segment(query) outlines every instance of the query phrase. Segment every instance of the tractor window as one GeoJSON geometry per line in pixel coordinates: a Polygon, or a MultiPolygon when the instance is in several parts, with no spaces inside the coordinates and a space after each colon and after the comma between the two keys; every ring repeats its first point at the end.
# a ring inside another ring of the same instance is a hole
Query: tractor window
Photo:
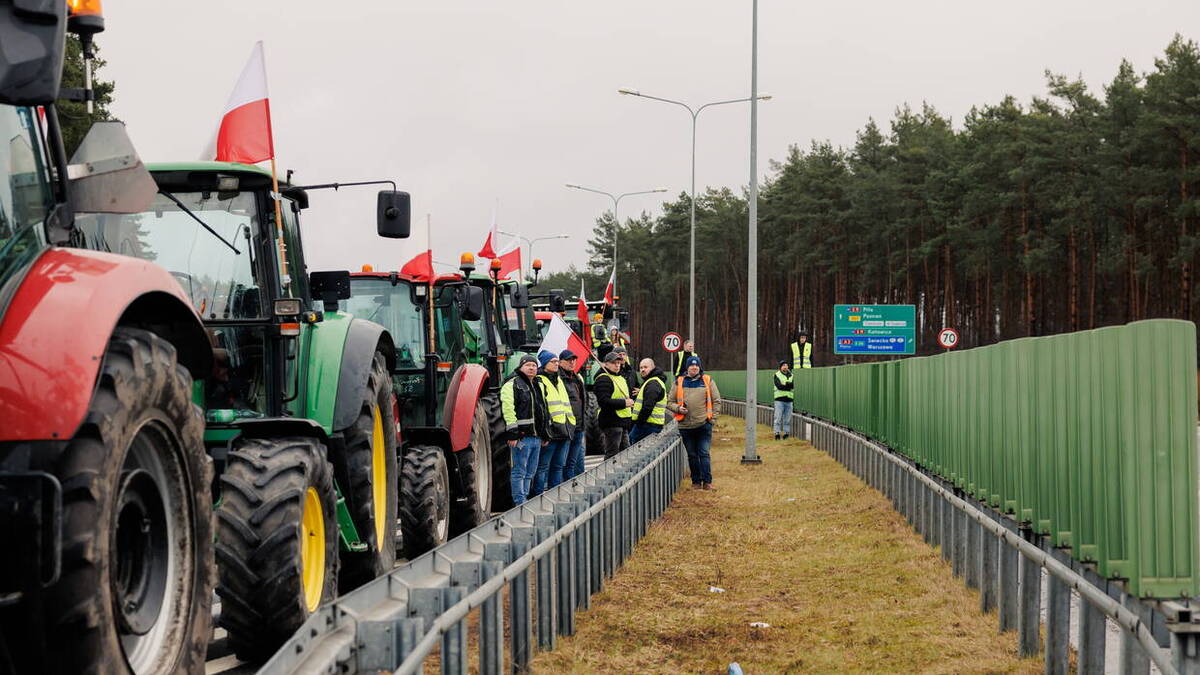
{"type": "Polygon", "coordinates": [[[258,417],[266,412],[268,401],[265,362],[266,327],[261,325],[213,326],[208,330],[213,346],[214,365],[212,375],[205,380],[206,407],[210,410],[225,409],[237,411],[239,417],[258,417]]]}
{"type": "Polygon", "coordinates": [[[307,281],[308,277],[303,254],[303,250],[298,220],[298,208],[295,202],[286,198],[281,203],[281,212],[283,216],[284,241],[289,269],[290,284],[289,297],[304,298],[308,297],[307,281]]]}
{"type": "MultiPolygon", "coordinates": [[[[457,303],[447,297],[447,302],[445,307],[436,307],[435,312],[437,331],[437,350],[440,360],[451,362],[457,365],[465,362],[466,356],[464,344],[463,325],[460,311],[457,303]]],[[[439,290],[439,295],[451,296],[455,293],[453,288],[444,287],[439,290]]]]}
{"type": "Polygon", "coordinates": [[[208,320],[251,319],[263,317],[263,307],[252,242],[260,237],[255,194],[248,192],[229,195],[206,191],[158,194],[148,211],[133,215],[87,214],[76,220],[89,248],[132,256],[155,262],[171,272],[202,317],[208,320]],[[186,207],[186,212],[172,200],[172,196],[186,207]]]}
{"type": "Polygon", "coordinates": [[[397,368],[402,369],[422,368],[425,350],[424,345],[423,315],[412,302],[409,283],[400,280],[394,285],[387,278],[353,277],[351,281],[352,298],[339,302],[339,311],[347,312],[357,318],[375,322],[387,329],[394,341],[397,353],[397,368]]]}
{"type": "Polygon", "coordinates": [[[0,105],[0,203],[0,288],[13,275],[35,257],[42,247],[38,225],[42,224],[53,205],[53,197],[37,128],[35,108],[0,105]]]}

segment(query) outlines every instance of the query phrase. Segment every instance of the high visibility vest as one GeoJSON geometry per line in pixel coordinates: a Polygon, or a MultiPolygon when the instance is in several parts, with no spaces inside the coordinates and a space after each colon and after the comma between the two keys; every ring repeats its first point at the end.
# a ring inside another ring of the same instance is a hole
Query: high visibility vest
{"type": "MultiPolygon", "coordinates": [[[[705,393],[706,419],[712,421],[714,414],[714,409],[711,386],[711,377],[704,373],[701,377],[704,384],[705,393]]],[[[677,378],[676,385],[677,400],[676,401],[677,405],[681,406],[685,404],[683,383],[685,378],[681,376],[677,378]]],[[[674,416],[677,421],[683,420],[685,416],[683,413],[676,413],[674,416]]]]}
{"type": "Polygon", "coordinates": [[[793,364],[792,366],[793,370],[804,368],[812,368],[812,362],[811,358],[812,348],[812,343],[806,341],[803,346],[803,353],[801,354],[800,346],[798,342],[792,342],[791,347],[793,364]]]}
{"type": "Polygon", "coordinates": [[[663,397],[653,404],[653,408],[645,423],[661,426],[665,423],[666,413],[666,389],[665,382],[660,376],[656,376],[645,381],[640,389],[632,410],[633,417],[639,416],[642,411],[646,389],[646,385],[651,381],[658,381],[663,391],[663,397]]]}
{"type": "Polygon", "coordinates": [[[793,376],[790,372],[786,375],[781,371],[777,371],[774,375],[775,386],[774,393],[774,399],[777,400],[781,399],[794,400],[794,390],[789,389],[787,390],[780,389],[780,385],[789,384],[793,382],[793,376]]]}
{"type": "MultiPolygon", "coordinates": [[[[600,376],[606,376],[612,380],[614,388],[612,400],[616,401],[618,400],[623,402],[631,397],[627,382],[624,377],[618,374],[615,375],[605,370],[600,376]]],[[[615,413],[617,417],[622,418],[631,419],[633,416],[632,408],[624,407],[619,409],[615,413]]]]}
{"type": "Polygon", "coordinates": [[[607,336],[603,324],[592,323],[590,327],[591,340],[593,349],[598,348],[601,343],[607,341],[607,336]]]}
{"type": "MultiPolygon", "coordinates": [[[[531,404],[528,418],[519,418],[516,408],[516,396],[517,378],[515,377],[507,380],[501,387],[500,394],[502,413],[507,431],[516,431],[519,426],[535,425],[535,415],[531,404]]],[[[520,386],[529,387],[528,383],[520,386]]]]}
{"type": "Polygon", "coordinates": [[[546,375],[539,375],[538,377],[545,395],[547,406],[552,423],[575,425],[576,422],[565,385],[561,375],[556,383],[552,381],[546,375]]]}

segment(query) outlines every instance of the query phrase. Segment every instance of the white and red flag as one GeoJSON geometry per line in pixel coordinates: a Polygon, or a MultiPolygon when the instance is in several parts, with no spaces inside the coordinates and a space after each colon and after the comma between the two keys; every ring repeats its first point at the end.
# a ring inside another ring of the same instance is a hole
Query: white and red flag
{"type": "Polygon", "coordinates": [[[606,287],[604,298],[606,305],[613,305],[615,301],[615,267],[606,287]]]}
{"type": "Polygon", "coordinates": [[[416,280],[422,282],[430,282],[434,277],[432,254],[431,248],[418,254],[404,264],[400,271],[403,274],[412,276],[416,280]]]}
{"type": "Polygon", "coordinates": [[[498,229],[495,209],[493,212],[491,227],[482,248],[478,253],[479,256],[490,259],[494,259],[500,257],[495,248],[498,244],[498,229]]]}
{"type": "Polygon", "coordinates": [[[552,313],[549,326],[538,351],[546,350],[558,355],[564,350],[569,349],[578,356],[581,360],[577,367],[581,367],[592,354],[586,344],[565,322],[557,313],[552,313]]]}
{"type": "Polygon", "coordinates": [[[577,316],[581,324],[584,331],[588,331],[589,321],[588,312],[586,304],[583,281],[581,279],[581,290],[579,296],[577,311],[577,316]]]}
{"type": "Polygon", "coordinates": [[[225,106],[221,120],[205,154],[204,159],[252,164],[274,158],[273,140],[263,44],[260,40],[255,45],[245,66],[225,106]]]}
{"type": "Polygon", "coordinates": [[[493,259],[497,259],[501,261],[501,266],[498,275],[499,279],[507,279],[514,272],[520,273],[522,266],[521,254],[520,247],[515,239],[505,250],[492,256],[493,259]]]}

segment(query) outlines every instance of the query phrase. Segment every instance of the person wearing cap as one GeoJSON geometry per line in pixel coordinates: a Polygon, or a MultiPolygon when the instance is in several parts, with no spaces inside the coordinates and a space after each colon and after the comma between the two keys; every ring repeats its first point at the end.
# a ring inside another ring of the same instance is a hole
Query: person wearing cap
{"type": "Polygon", "coordinates": [[[631,444],[636,443],[643,438],[661,432],[666,420],[666,386],[665,375],[652,359],[646,358],[639,363],[639,371],[643,379],[643,385],[636,396],[633,411],[634,424],[629,436],[631,444]]]}
{"type": "Polygon", "coordinates": [[[808,340],[810,335],[805,331],[802,330],[798,332],[796,340],[790,344],[791,360],[791,366],[792,370],[798,370],[802,368],[812,368],[812,345],[808,340]]]}
{"type": "Polygon", "coordinates": [[[692,484],[695,489],[713,490],[709,449],[711,445],[713,423],[717,418],[720,401],[720,394],[715,381],[704,372],[699,357],[690,356],[685,363],[686,373],[677,379],[668,398],[667,406],[678,422],[681,438],[687,451],[692,484]]]}
{"type": "Polygon", "coordinates": [[[699,356],[695,351],[693,340],[689,339],[683,343],[683,349],[673,355],[673,362],[674,366],[672,370],[673,374],[672,377],[677,378],[685,375],[685,366],[687,358],[693,356],[699,356]]]}
{"type": "Polygon", "coordinates": [[[793,377],[788,360],[781,360],[778,371],[773,375],[774,387],[774,410],[773,431],[775,440],[780,440],[782,431],[782,438],[787,439],[790,433],[794,396],[794,384],[793,377]]]}
{"type": "Polygon", "coordinates": [[[608,352],[603,359],[603,371],[596,376],[593,386],[599,408],[597,423],[600,431],[605,457],[612,457],[629,446],[628,432],[632,425],[632,408],[634,404],[627,380],[620,373],[622,354],[614,349],[608,352]]]}
{"type": "Polygon", "coordinates": [[[542,349],[537,357],[541,367],[536,380],[545,400],[549,416],[547,428],[548,443],[542,446],[535,474],[529,494],[531,498],[561,483],[567,454],[574,431],[576,419],[573,413],[565,384],[559,370],[559,356],[552,352],[542,349]]]}
{"type": "Polygon", "coordinates": [[[590,406],[585,384],[578,372],[579,358],[572,350],[568,349],[559,354],[559,367],[560,377],[564,382],[576,422],[576,426],[570,443],[563,472],[563,480],[569,480],[582,473],[584,469],[585,439],[590,406]]]}
{"type": "Polygon", "coordinates": [[[626,380],[630,394],[636,399],[639,392],[640,383],[637,372],[635,372],[630,363],[630,358],[626,347],[622,346],[614,346],[613,350],[620,354],[622,360],[619,373],[626,380]]]}
{"type": "Polygon", "coordinates": [[[538,360],[530,354],[521,356],[517,369],[502,384],[500,390],[501,409],[505,425],[504,439],[509,447],[511,461],[510,484],[513,503],[517,505],[526,502],[537,467],[542,446],[548,441],[547,428],[549,417],[543,394],[536,382],[538,360]]]}

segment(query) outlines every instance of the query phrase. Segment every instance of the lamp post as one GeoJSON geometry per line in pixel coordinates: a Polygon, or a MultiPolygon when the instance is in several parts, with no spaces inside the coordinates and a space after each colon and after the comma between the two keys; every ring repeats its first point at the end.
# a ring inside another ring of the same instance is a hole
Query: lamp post
{"type": "Polygon", "coordinates": [[[624,193],[618,195],[608,192],[575,184],[566,184],[566,187],[595,193],[607,196],[613,200],[613,215],[614,221],[613,244],[613,293],[615,297],[617,293],[616,275],[617,261],[617,232],[619,228],[618,207],[620,200],[627,196],[666,192],[668,188],[657,188],[648,190],[624,193]]]}
{"type": "Polygon", "coordinates": [[[618,94],[635,96],[680,106],[688,111],[692,119],[691,152],[690,229],[689,302],[688,325],[687,339],[695,339],[694,317],[695,313],[695,190],[696,165],[696,138],[697,118],[703,110],[713,106],[770,99],[770,94],[759,94],[751,97],[717,101],[706,103],[694,108],[683,102],[642,93],[636,90],[620,89],[618,94]]]}
{"type": "MultiPolygon", "coordinates": [[[[535,242],[543,240],[562,239],[570,238],[570,234],[559,234],[537,237],[531,239],[519,234],[501,230],[497,230],[500,234],[515,237],[525,242],[529,248],[529,258],[533,260],[533,247],[535,242]]],[[[524,274],[522,269],[522,276],[524,274]]]]}
{"type": "Polygon", "coordinates": [[[757,176],[757,58],[758,32],[758,0],[752,0],[752,52],[750,138],[750,189],[748,209],[748,261],[746,358],[747,380],[746,442],[742,464],[761,464],[762,460],[756,453],[756,437],[757,377],[757,340],[758,336],[757,297],[757,214],[758,187],[757,176]]]}

